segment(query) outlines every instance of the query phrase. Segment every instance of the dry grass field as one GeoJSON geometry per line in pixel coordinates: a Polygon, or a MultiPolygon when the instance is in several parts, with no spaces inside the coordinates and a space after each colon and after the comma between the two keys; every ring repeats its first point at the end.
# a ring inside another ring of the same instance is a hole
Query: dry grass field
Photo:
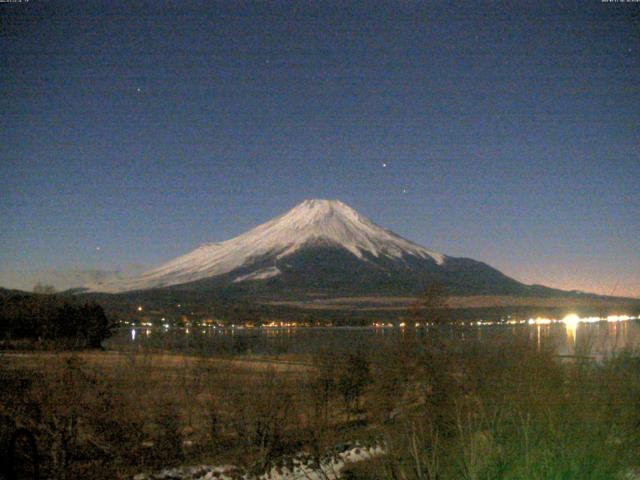
{"type": "Polygon", "coordinates": [[[552,352],[523,341],[479,343],[471,339],[454,343],[436,336],[376,345],[370,349],[326,350],[304,357],[281,359],[242,356],[217,358],[138,352],[74,352],[0,353],[0,442],[16,427],[28,428],[37,438],[45,478],[62,479],[88,478],[95,479],[129,478],[136,473],[180,465],[233,464],[257,474],[288,454],[304,451],[318,459],[341,441],[385,444],[386,456],[353,466],[344,474],[350,479],[586,479],[615,478],[640,464],[640,362],[635,352],[618,352],[598,363],[583,355],[561,362],[552,352]]]}
{"type": "Polygon", "coordinates": [[[35,433],[47,478],[126,478],[133,473],[189,463],[231,463],[252,470],[259,470],[278,457],[308,447],[319,456],[336,441],[337,424],[350,422],[334,390],[324,392],[318,365],[265,358],[207,358],[168,354],[104,352],[66,352],[0,353],[0,376],[3,386],[0,396],[1,440],[6,441],[12,430],[21,426],[35,433]]]}

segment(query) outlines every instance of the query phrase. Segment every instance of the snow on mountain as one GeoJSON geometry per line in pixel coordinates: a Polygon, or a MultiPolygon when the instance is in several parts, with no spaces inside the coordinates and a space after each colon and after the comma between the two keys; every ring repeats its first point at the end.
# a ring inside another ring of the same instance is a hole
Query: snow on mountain
{"type": "Polygon", "coordinates": [[[279,275],[281,272],[278,267],[274,266],[259,270],[258,270],[249,274],[238,276],[234,281],[234,283],[250,280],[261,280],[270,278],[279,275]]]}
{"type": "MultiPolygon", "coordinates": [[[[267,257],[279,260],[299,250],[305,246],[324,243],[344,248],[363,261],[373,258],[385,257],[399,259],[409,256],[430,260],[441,266],[449,258],[439,253],[432,252],[395,234],[375,224],[344,203],[336,201],[314,199],[304,201],[286,213],[267,222],[235,238],[219,243],[205,244],[196,249],[136,278],[89,286],[90,291],[121,292],[177,285],[226,274],[242,267],[250,269],[251,264],[267,257]]],[[[282,272],[274,265],[266,268],[262,264],[257,270],[239,275],[234,282],[265,279],[277,276],[282,272]]]]}

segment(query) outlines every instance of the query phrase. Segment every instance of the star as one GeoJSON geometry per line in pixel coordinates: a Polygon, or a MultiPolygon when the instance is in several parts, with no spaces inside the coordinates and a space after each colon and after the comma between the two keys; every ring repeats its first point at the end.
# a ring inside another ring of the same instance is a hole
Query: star
{"type": "Polygon", "coordinates": [[[101,248],[99,245],[97,248],[96,246],[96,251],[100,251],[101,249],[101,248]]]}
{"type": "Polygon", "coordinates": [[[140,87],[138,87],[137,90],[138,93],[142,93],[140,92],[142,91],[140,87]]]}
{"type": "Polygon", "coordinates": [[[407,193],[407,189],[405,188],[403,188],[402,193],[405,194],[407,193]]]}
{"type": "Polygon", "coordinates": [[[387,163],[384,163],[383,161],[382,166],[384,168],[388,167],[387,166],[387,163]]]}

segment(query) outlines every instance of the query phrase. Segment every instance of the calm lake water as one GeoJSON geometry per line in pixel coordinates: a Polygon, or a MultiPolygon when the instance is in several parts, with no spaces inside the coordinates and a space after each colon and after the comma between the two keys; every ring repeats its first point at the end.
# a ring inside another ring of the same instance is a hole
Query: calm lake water
{"type": "Polygon", "coordinates": [[[121,328],[108,343],[111,348],[143,350],[162,350],[207,355],[246,353],[275,355],[280,354],[305,354],[323,350],[341,352],[364,348],[371,348],[387,342],[403,342],[433,334],[434,328],[440,328],[442,334],[455,341],[477,340],[481,342],[504,341],[529,341],[538,348],[551,348],[559,355],[587,354],[598,357],[623,349],[640,349],[640,321],[636,318],[625,320],[619,318],[614,320],[581,319],[568,317],[564,320],[541,319],[509,324],[473,325],[450,327],[383,327],[334,327],[280,328],[219,328],[205,327],[179,328],[147,327],[121,328]]]}

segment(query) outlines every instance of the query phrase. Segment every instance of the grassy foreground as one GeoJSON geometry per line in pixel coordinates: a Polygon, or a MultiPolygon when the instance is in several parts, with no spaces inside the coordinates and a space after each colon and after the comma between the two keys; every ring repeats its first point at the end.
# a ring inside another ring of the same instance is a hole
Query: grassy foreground
{"type": "Polygon", "coordinates": [[[350,478],[397,479],[614,479],[640,464],[640,360],[630,352],[621,352],[599,364],[585,357],[561,361],[550,352],[525,342],[491,343],[408,338],[340,352],[328,351],[284,363],[266,359],[189,357],[116,352],[0,354],[0,443],[18,426],[34,431],[41,456],[43,478],[130,478],[131,474],[182,464],[233,463],[256,473],[286,455],[303,450],[319,457],[341,441],[385,442],[388,453],[384,458],[352,466],[345,474],[350,478]]]}

